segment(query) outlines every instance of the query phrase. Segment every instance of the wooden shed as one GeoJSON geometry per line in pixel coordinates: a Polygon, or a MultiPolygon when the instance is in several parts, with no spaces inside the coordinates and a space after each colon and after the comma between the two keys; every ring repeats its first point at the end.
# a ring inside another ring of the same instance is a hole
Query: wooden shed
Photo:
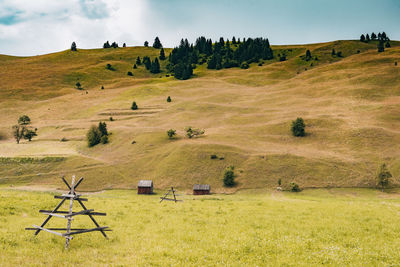
{"type": "Polygon", "coordinates": [[[153,181],[151,180],[140,180],[138,184],[138,194],[153,194],[153,181]]]}
{"type": "Polygon", "coordinates": [[[193,194],[196,195],[206,195],[210,194],[210,185],[206,184],[202,185],[203,184],[195,184],[193,188],[193,194]]]}

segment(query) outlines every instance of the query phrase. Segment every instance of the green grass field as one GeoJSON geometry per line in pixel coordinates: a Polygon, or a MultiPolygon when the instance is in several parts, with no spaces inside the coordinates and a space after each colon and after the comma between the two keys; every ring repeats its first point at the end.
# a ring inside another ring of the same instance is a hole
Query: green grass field
{"type": "MultiPolygon", "coordinates": [[[[138,196],[135,190],[113,190],[89,195],[86,207],[107,213],[107,217],[97,217],[100,224],[110,226],[113,231],[109,233],[110,240],[105,240],[100,233],[83,234],[74,238],[69,251],[64,250],[65,239],[42,231],[37,237],[33,237],[33,232],[23,230],[33,224],[40,224],[45,216],[38,213],[38,209],[51,209],[59,202],[53,198],[54,193],[11,190],[2,188],[0,192],[0,265],[5,266],[58,266],[62,265],[107,266],[286,266],[398,266],[400,259],[398,251],[400,244],[400,198],[396,192],[386,193],[365,189],[334,189],[306,190],[300,193],[285,193],[262,190],[245,190],[233,195],[218,194],[206,196],[185,195],[181,203],[166,202],[158,203],[163,190],[152,196],[138,196]]],[[[72,222],[74,227],[92,226],[88,218],[79,218],[72,222]]],[[[64,219],[53,218],[48,226],[63,226],[64,219]]]]}

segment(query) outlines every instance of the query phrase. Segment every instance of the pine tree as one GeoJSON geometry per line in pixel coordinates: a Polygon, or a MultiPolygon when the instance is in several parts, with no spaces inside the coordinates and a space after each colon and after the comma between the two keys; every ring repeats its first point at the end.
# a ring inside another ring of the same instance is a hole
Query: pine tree
{"type": "Polygon", "coordinates": [[[132,103],[131,109],[133,110],[137,110],[138,108],[138,107],[135,101],[132,103]]]}
{"type": "Polygon", "coordinates": [[[136,65],[141,65],[141,61],[139,55],[136,60],[136,65]]]}
{"type": "Polygon", "coordinates": [[[110,48],[111,46],[109,43],[109,41],[106,41],[106,43],[104,43],[103,48],[110,48]]]}
{"type": "Polygon", "coordinates": [[[101,134],[101,136],[108,135],[107,126],[105,122],[99,122],[98,128],[101,134]]]}
{"type": "Polygon", "coordinates": [[[233,35],[232,42],[232,44],[236,44],[236,39],[233,35]]]}
{"type": "Polygon", "coordinates": [[[155,59],[151,64],[150,72],[154,74],[159,73],[160,71],[160,65],[158,59],[159,58],[155,58],[155,59]]]}
{"type": "Polygon", "coordinates": [[[366,42],[369,42],[370,40],[370,38],[369,34],[366,34],[366,42]]]}
{"type": "Polygon", "coordinates": [[[170,96],[167,97],[167,102],[171,102],[172,101],[170,96]]]}
{"type": "Polygon", "coordinates": [[[161,47],[159,59],[161,60],[165,60],[166,59],[164,51],[163,47],[162,49],[161,47]]]}
{"type": "Polygon", "coordinates": [[[385,44],[386,49],[387,48],[390,48],[391,46],[389,41],[388,40],[385,44]]]}
{"type": "Polygon", "coordinates": [[[162,47],[162,45],[158,37],[156,37],[153,44],[153,48],[154,48],[158,49],[162,47]]]}
{"type": "Polygon", "coordinates": [[[331,55],[334,56],[336,55],[335,49],[332,49],[331,55]]]}
{"type": "Polygon", "coordinates": [[[384,41],[382,40],[380,40],[378,44],[378,52],[384,52],[384,41]]]}
{"type": "Polygon", "coordinates": [[[133,69],[137,69],[137,65],[135,63],[133,66],[133,69]]]}
{"type": "Polygon", "coordinates": [[[306,53],[305,57],[307,62],[308,61],[312,58],[312,56],[310,50],[307,50],[306,53]]]}
{"type": "Polygon", "coordinates": [[[72,42],[71,47],[71,51],[77,51],[77,46],[75,42],[72,42]]]}
{"type": "Polygon", "coordinates": [[[373,32],[372,32],[371,36],[371,40],[375,41],[377,38],[376,34],[373,32]]]}
{"type": "Polygon", "coordinates": [[[149,69],[150,71],[151,65],[151,61],[149,57],[148,56],[144,56],[143,59],[143,63],[148,71],[149,69]]]}
{"type": "Polygon", "coordinates": [[[222,37],[220,37],[219,44],[222,46],[220,47],[224,47],[225,43],[224,38],[222,37]]]}
{"type": "Polygon", "coordinates": [[[360,41],[363,42],[365,42],[365,37],[363,33],[360,37],[360,41]]]}
{"type": "Polygon", "coordinates": [[[148,47],[149,44],[148,41],[145,41],[144,43],[144,47],[148,47]]]}
{"type": "Polygon", "coordinates": [[[292,127],[291,125],[292,134],[297,137],[301,137],[305,136],[305,124],[303,119],[302,118],[298,118],[294,121],[292,121],[292,127]]]}
{"type": "Polygon", "coordinates": [[[126,43],[123,43],[123,47],[126,47],[126,43]]]}

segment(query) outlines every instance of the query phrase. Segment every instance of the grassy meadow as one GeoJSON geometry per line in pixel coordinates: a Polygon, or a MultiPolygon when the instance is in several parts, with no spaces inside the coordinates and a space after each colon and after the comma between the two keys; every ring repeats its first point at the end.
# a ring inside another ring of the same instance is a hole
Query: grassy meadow
{"type": "MultiPolygon", "coordinates": [[[[24,231],[25,227],[41,223],[46,216],[38,213],[38,209],[52,209],[58,202],[50,192],[10,190],[3,187],[0,191],[0,265],[58,266],[62,265],[107,266],[258,266],[397,266],[400,261],[398,250],[400,243],[400,198],[396,192],[386,193],[365,189],[332,189],[306,190],[300,193],[286,193],[263,190],[245,190],[232,195],[217,194],[206,196],[185,195],[180,203],[166,202],[158,203],[163,191],[151,196],[137,195],[135,190],[112,190],[88,195],[89,200],[85,205],[98,211],[107,213],[106,217],[97,216],[99,224],[110,226],[113,231],[107,232],[110,240],[105,240],[100,233],[90,233],[77,236],[72,240],[69,252],[64,250],[64,238],[43,232],[33,238],[33,231],[24,231]]],[[[76,218],[72,223],[73,227],[91,227],[92,223],[89,218],[76,218]]],[[[66,223],[64,219],[53,218],[47,226],[60,227],[66,223]]]]}

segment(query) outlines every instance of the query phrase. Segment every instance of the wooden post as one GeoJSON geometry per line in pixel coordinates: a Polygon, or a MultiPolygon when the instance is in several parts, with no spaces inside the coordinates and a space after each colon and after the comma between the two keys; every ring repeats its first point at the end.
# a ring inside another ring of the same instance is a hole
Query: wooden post
{"type": "MultiPolygon", "coordinates": [[[[71,229],[71,225],[72,217],[73,216],[69,216],[68,219],[67,225],[66,238],[65,248],[68,249],[69,249],[69,242],[70,238],[69,234],[71,229]]],[[[74,189],[75,187],[75,175],[73,175],[72,178],[71,189],[70,193],[71,195],[75,195],[74,189]]],[[[69,215],[73,214],[72,213],[73,201],[75,200],[72,198],[70,198],[69,213],[69,215]]]]}

